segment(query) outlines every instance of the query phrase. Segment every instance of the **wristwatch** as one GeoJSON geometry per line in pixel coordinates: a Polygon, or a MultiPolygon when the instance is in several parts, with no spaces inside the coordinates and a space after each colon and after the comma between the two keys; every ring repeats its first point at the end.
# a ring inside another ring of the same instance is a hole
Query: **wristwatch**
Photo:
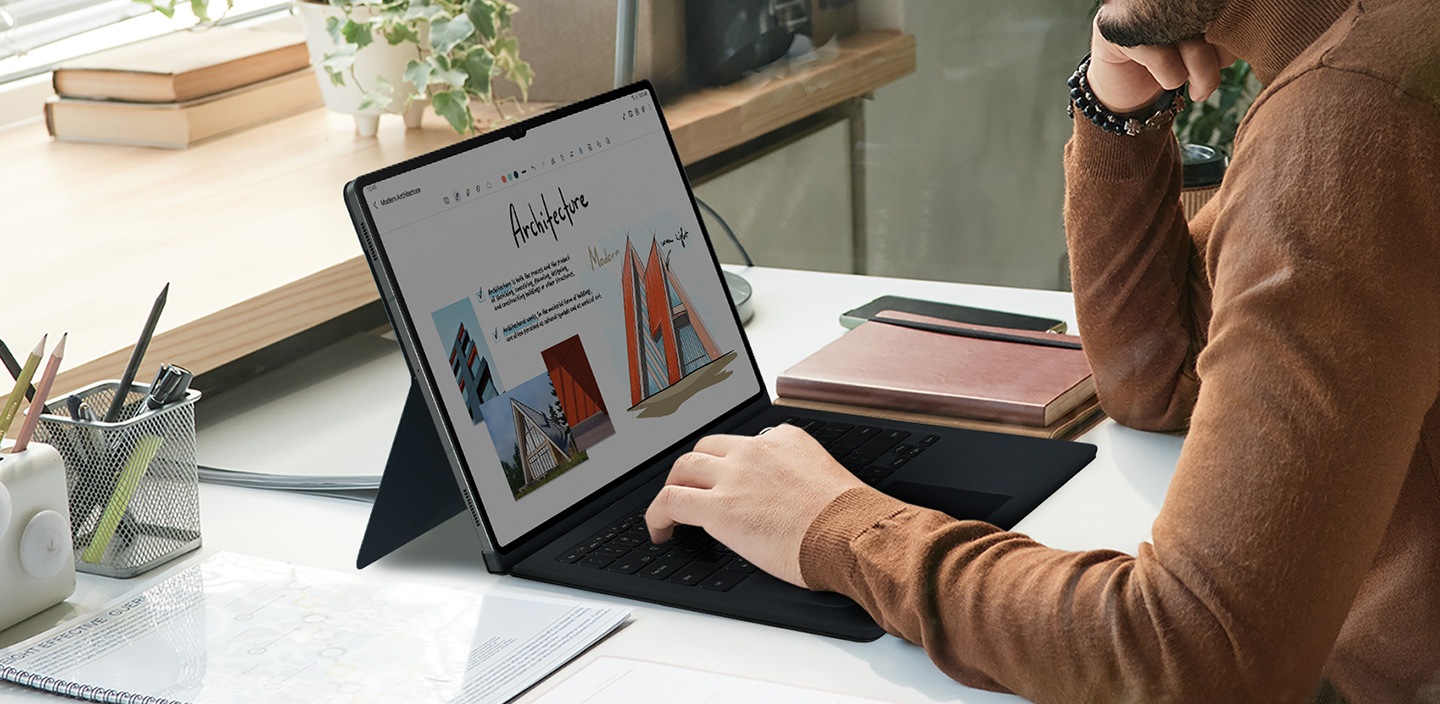
{"type": "Polygon", "coordinates": [[[1158,129],[1168,124],[1169,120],[1186,107],[1186,101],[1182,94],[1183,87],[1165,91],[1151,104],[1135,112],[1120,114],[1110,111],[1096,98],[1088,82],[1088,72],[1091,62],[1091,55],[1087,54],[1068,81],[1070,101],[1067,105],[1067,114],[1073,119],[1076,110],[1099,128],[1118,135],[1137,136],[1142,132],[1158,129]]]}

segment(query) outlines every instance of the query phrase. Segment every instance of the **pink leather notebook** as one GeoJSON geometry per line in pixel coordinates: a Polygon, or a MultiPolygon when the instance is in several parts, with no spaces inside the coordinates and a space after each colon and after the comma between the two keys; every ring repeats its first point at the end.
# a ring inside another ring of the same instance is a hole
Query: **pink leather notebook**
{"type": "MultiPolygon", "coordinates": [[[[892,410],[960,417],[1046,427],[1094,396],[1094,381],[1082,350],[1013,341],[1004,341],[910,328],[869,320],[779,375],[776,391],[779,397],[892,410]]],[[[1049,333],[1034,333],[968,325],[911,314],[884,312],[883,317],[973,331],[1077,343],[1079,337],[1049,333]]]]}

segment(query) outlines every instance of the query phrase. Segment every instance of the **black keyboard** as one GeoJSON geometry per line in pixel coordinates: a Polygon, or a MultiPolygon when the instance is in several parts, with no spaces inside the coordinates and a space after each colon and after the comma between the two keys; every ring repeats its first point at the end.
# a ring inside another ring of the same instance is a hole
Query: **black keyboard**
{"type": "Polygon", "coordinates": [[[876,485],[939,441],[940,435],[929,434],[914,440],[908,431],[840,422],[831,422],[790,415],[781,421],[805,430],[824,446],[837,461],[867,484],[876,485]]]}
{"type": "MultiPolygon", "coordinates": [[[[727,591],[756,571],[754,566],[695,526],[677,525],[670,540],[660,545],[650,542],[643,507],[560,555],[558,561],[607,571],[718,591],[727,591]]],[[[790,416],[781,421],[805,430],[818,440],[844,466],[866,483],[874,485],[936,443],[939,435],[928,435],[909,442],[911,434],[905,431],[790,416]]]]}

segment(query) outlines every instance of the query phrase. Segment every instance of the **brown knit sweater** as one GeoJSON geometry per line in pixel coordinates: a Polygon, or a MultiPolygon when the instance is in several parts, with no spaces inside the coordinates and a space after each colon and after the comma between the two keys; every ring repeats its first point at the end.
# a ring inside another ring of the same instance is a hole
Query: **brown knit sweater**
{"type": "Polygon", "coordinates": [[[855,597],[889,632],[922,645],[941,669],[966,685],[1009,690],[1041,702],[1304,702],[1327,676],[1350,702],[1440,702],[1440,280],[1440,2],[1431,0],[1232,0],[1208,37],[1248,59],[1267,86],[1242,125],[1223,188],[1192,223],[1185,223],[1177,196],[1181,180],[1176,141],[1166,130],[1119,138],[1080,120],[1066,152],[1066,215],[1078,317],[1105,410],[1121,423],[1147,430],[1190,430],[1150,542],[1132,556],[1110,551],[1063,552],[981,522],[955,520],[860,488],[841,495],[812,523],[801,550],[801,570],[810,586],[855,597]]]}

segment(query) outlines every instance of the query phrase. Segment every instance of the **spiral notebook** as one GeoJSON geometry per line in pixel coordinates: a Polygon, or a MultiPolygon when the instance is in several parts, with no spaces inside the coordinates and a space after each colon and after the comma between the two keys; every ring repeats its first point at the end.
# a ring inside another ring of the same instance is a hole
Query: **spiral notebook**
{"type": "Polygon", "coordinates": [[[147,704],[259,701],[275,703],[331,701],[502,702],[515,697],[620,626],[629,615],[626,609],[555,599],[474,593],[410,583],[394,582],[222,552],[197,565],[181,569],[150,588],[120,598],[90,616],[64,624],[0,652],[0,680],[88,701],[147,704]]]}

